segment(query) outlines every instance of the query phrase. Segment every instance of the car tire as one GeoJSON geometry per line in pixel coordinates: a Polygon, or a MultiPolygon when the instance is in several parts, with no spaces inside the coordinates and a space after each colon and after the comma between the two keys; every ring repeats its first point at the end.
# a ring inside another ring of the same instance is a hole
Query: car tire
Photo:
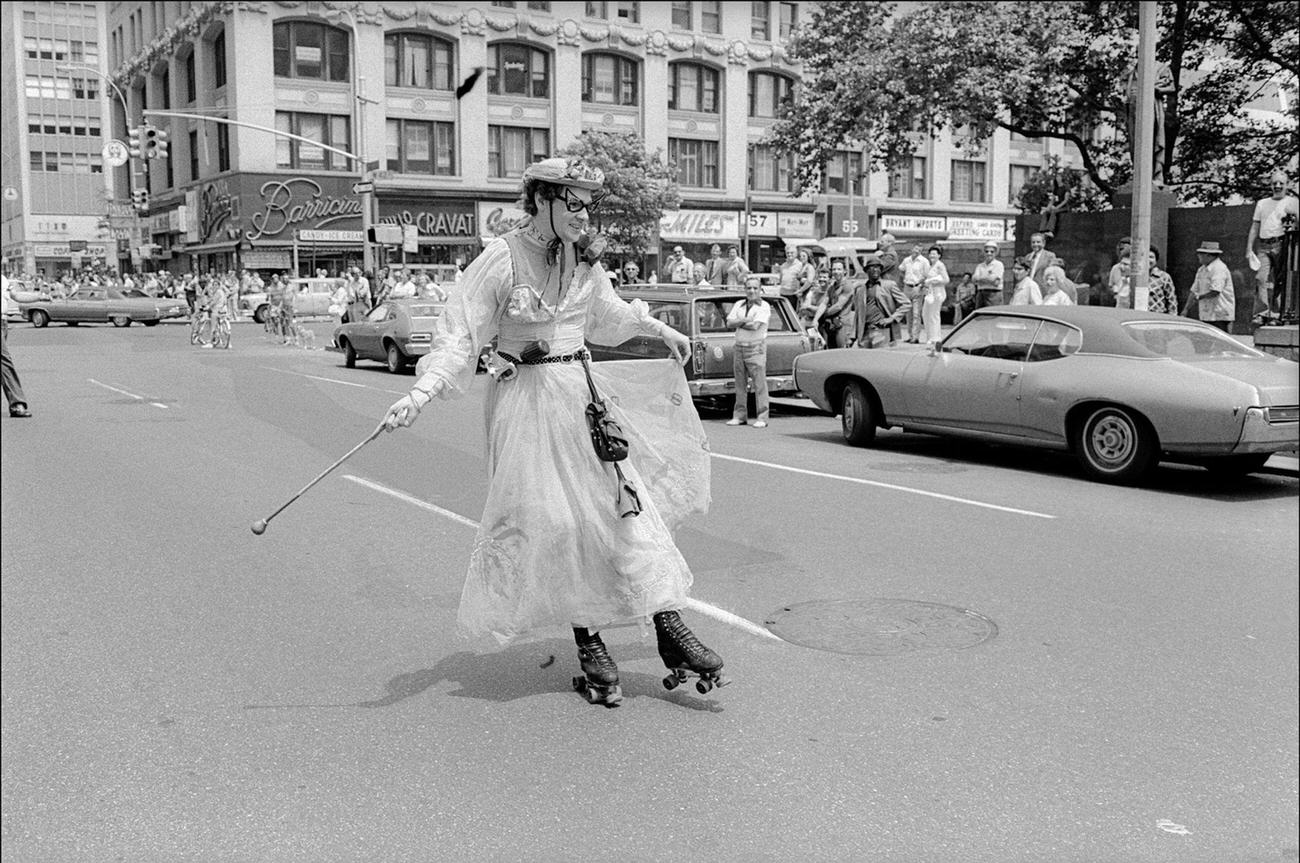
{"type": "Polygon", "coordinates": [[[1075,443],[1076,453],[1085,472],[1094,480],[1117,484],[1133,484],[1146,475],[1156,462],[1158,451],[1155,436],[1141,417],[1128,409],[1112,405],[1107,405],[1093,409],[1076,428],[1075,443]]]}
{"type": "Polygon", "coordinates": [[[38,328],[42,328],[47,326],[50,320],[48,313],[42,310],[38,309],[31,312],[29,318],[34,327],[38,328]]]}
{"type": "Polygon", "coordinates": [[[1264,466],[1272,454],[1242,454],[1215,458],[1207,460],[1203,464],[1208,471],[1217,476],[1224,477],[1243,476],[1258,471],[1264,466]]]}
{"type": "Polygon", "coordinates": [[[340,345],[344,354],[344,364],[346,368],[355,368],[357,359],[357,354],[354,348],[348,340],[342,339],[340,345]]]}
{"type": "Polygon", "coordinates": [[[395,343],[389,343],[387,347],[386,358],[386,364],[389,372],[395,374],[401,373],[405,368],[407,364],[407,359],[395,343]]]}
{"type": "Polygon", "coordinates": [[[114,326],[120,328],[125,328],[130,326],[131,320],[129,316],[117,315],[110,318],[114,326]]]}
{"type": "Polygon", "coordinates": [[[852,381],[845,387],[841,409],[842,429],[845,440],[851,445],[861,447],[870,446],[875,440],[877,429],[877,419],[875,410],[865,384],[858,381],[852,381]]]}
{"type": "Polygon", "coordinates": [[[268,306],[262,305],[256,308],[253,313],[253,321],[258,324],[264,324],[267,316],[268,306]]]}

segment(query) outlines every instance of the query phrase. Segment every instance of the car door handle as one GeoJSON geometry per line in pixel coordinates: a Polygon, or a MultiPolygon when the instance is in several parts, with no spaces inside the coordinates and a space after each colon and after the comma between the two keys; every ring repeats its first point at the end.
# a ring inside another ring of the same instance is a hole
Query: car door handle
{"type": "Polygon", "coordinates": [[[1008,375],[1009,379],[1013,381],[1019,377],[1020,372],[1010,372],[1008,375]]]}

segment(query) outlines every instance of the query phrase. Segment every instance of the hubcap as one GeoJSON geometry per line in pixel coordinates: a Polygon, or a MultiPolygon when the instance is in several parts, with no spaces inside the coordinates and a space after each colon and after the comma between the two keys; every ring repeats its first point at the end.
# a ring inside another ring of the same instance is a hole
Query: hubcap
{"type": "Polygon", "coordinates": [[[1091,437],[1091,448],[1097,459],[1110,465],[1119,465],[1129,460],[1132,456],[1136,444],[1133,427],[1118,416],[1106,416],[1093,426],[1091,437]]]}

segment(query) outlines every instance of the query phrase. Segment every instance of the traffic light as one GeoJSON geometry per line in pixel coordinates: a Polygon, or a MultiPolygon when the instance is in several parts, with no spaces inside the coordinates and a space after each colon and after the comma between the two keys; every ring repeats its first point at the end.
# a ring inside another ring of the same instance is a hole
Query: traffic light
{"type": "Polygon", "coordinates": [[[158,154],[158,138],[159,130],[148,123],[141,128],[141,147],[144,158],[149,159],[156,158],[158,154]]]}
{"type": "Polygon", "coordinates": [[[138,189],[132,192],[133,203],[137,211],[141,213],[147,213],[149,205],[149,194],[148,190],[138,189]]]}
{"type": "Polygon", "coordinates": [[[155,157],[165,159],[169,157],[169,135],[168,131],[161,129],[157,129],[155,139],[155,157]]]}
{"type": "Polygon", "coordinates": [[[141,126],[128,130],[128,152],[131,157],[138,158],[142,157],[141,136],[141,126]]]}

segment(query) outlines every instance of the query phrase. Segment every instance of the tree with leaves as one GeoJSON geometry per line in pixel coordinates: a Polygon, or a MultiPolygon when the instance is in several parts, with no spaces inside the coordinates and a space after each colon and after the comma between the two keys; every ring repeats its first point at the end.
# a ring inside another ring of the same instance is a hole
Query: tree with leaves
{"type": "Polygon", "coordinates": [[[680,203],[680,194],[676,181],[676,172],[663,160],[661,149],[648,154],[642,137],[634,133],[617,133],[592,130],[585,131],[571,144],[557,151],[556,155],[566,157],[577,156],[604,172],[606,194],[595,213],[591,214],[592,225],[609,239],[609,253],[640,260],[657,237],[660,219],[664,210],[676,210],[680,203]]]}
{"type": "MultiPolygon", "coordinates": [[[[924,135],[957,128],[974,147],[1001,128],[1031,139],[1055,139],[1075,144],[1090,183],[1109,199],[1132,177],[1132,163],[1124,120],[1129,73],[1136,61],[1136,5],[1122,0],[1078,2],[938,2],[895,16],[895,4],[830,1],[819,5],[793,38],[789,50],[804,69],[805,84],[795,103],[773,127],[770,140],[778,149],[797,155],[796,179],[803,192],[818,189],[823,168],[838,150],[862,144],[871,168],[896,164],[912,153],[924,135]]],[[[1284,119],[1265,120],[1246,111],[1268,81],[1282,80],[1295,91],[1299,2],[1218,3],[1165,0],[1161,4],[1157,58],[1171,67],[1175,85],[1165,129],[1165,179],[1185,199],[1211,203],[1234,193],[1249,198],[1265,187],[1268,174],[1293,158],[1298,115],[1294,98],[1284,119]]]]}

